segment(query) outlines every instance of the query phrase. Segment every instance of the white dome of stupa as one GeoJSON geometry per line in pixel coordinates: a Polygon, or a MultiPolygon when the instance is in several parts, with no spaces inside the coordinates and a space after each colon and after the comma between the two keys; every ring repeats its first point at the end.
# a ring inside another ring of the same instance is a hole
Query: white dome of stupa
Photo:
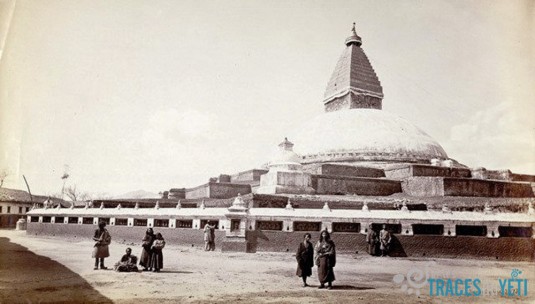
{"type": "Polygon", "coordinates": [[[432,159],[448,159],[447,155],[443,148],[436,141],[423,131],[408,121],[398,116],[381,110],[371,109],[350,109],[325,113],[307,122],[297,129],[292,136],[296,152],[303,157],[302,163],[333,161],[341,161],[345,162],[360,161],[416,162],[428,162],[432,159]]]}

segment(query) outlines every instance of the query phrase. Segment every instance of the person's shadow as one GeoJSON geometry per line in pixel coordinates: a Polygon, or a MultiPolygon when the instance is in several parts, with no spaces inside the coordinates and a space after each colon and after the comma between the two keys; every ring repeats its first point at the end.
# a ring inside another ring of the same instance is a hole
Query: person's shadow
{"type": "Polygon", "coordinates": [[[186,274],[191,274],[195,272],[186,271],[172,270],[163,270],[163,269],[158,272],[163,273],[169,273],[186,274]]]}
{"type": "Polygon", "coordinates": [[[390,249],[387,255],[391,257],[407,257],[407,255],[399,239],[399,238],[394,235],[392,235],[391,238],[390,249]]]}
{"type": "Polygon", "coordinates": [[[104,296],[97,291],[86,281],[79,275],[63,265],[47,257],[41,256],[34,253],[23,246],[10,242],[8,238],[0,237],[0,258],[2,270],[0,273],[0,281],[4,285],[0,294],[0,303],[40,303],[45,302],[56,303],[60,302],[67,303],[113,303],[110,299],[104,296]]]}
{"type": "Polygon", "coordinates": [[[370,290],[375,289],[374,287],[362,286],[343,285],[337,285],[333,284],[332,289],[335,290],[370,290]]]}

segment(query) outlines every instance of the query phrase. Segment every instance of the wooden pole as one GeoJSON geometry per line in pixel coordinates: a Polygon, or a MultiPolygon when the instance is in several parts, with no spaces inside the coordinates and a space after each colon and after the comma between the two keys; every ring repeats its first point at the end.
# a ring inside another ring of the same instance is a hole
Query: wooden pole
{"type": "Polygon", "coordinates": [[[33,197],[31,193],[30,188],[26,179],[24,175],[23,174],[23,178],[27,187],[29,195],[30,195],[30,199],[32,203],[33,201],[33,197]]]}

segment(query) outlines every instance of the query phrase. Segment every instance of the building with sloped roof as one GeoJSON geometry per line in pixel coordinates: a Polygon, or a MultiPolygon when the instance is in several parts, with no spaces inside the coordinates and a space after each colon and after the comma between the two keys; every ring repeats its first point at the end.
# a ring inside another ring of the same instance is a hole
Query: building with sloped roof
{"type": "Polygon", "coordinates": [[[27,191],[4,188],[0,188],[0,228],[14,228],[18,219],[20,218],[24,218],[26,213],[31,210],[32,207],[38,207],[42,206],[44,202],[50,199],[50,197],[31,195],[27,191]]]}

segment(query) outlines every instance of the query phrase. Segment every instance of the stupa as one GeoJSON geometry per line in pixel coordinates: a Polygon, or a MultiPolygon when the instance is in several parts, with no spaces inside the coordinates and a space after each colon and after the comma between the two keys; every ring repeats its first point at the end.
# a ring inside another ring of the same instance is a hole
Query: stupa
{"type": "Polygon", "coordinates": [[[383,167],[381,164],[405,163],[419,163],[430,164],[432,159],[447,160],[448,156],[440,144],[423,131],[408,121],[395,115],[382,110],[383,90],[380,82],[374,70],[362,48],[362,39],[357,35],[354,23],[351,34],[345,41],[346,46],[336,66],[325,91],[323,102],[325,109],[325,113],[308,121],[297,130],[291,137],[295,144],[295,151],[301,155],[303,164],[326,163],[337,163],[360,164],[383,167]]]}
{"type": "Polygon", "coordinates": [[[97,201],[103,208],[36,208],[27,213],[28,233],[36,235],[88,235],[99,221],[106,221],[114,237],[135,242],[149,226],[161,230],[169,242],[204,247],[203,228],[209,220],[216,226],[215,237],[222,251],[287,251],[302,240],[303,233],[311,233],[316,240],[324,228],[332,232],[339,252],[363,254],[367,249],[366,237],[369,228],[377,230],[384,226],[391,232],[393,241],[389,255],[399,257],[441,257],[528,261],[535,261],[535,219],[533,205],[535,201],[535,176],[503,170],[494,171],[483,168],[469,168],[449,158],[441,145],[423,131],[406,120],[382,110],[383,92],[381,84],[362,47],[362,42],[353,25],[351,34],[345,41],[346,46],[328,83],[323,100],[325,113],[305,123],[279,145],[279,151],[268,164],[268,169],[253,169],[231,175],[225,174],[210,178],[208,183],[192,188],[173,188],[159,200],[117,200],[97,201]]]}

